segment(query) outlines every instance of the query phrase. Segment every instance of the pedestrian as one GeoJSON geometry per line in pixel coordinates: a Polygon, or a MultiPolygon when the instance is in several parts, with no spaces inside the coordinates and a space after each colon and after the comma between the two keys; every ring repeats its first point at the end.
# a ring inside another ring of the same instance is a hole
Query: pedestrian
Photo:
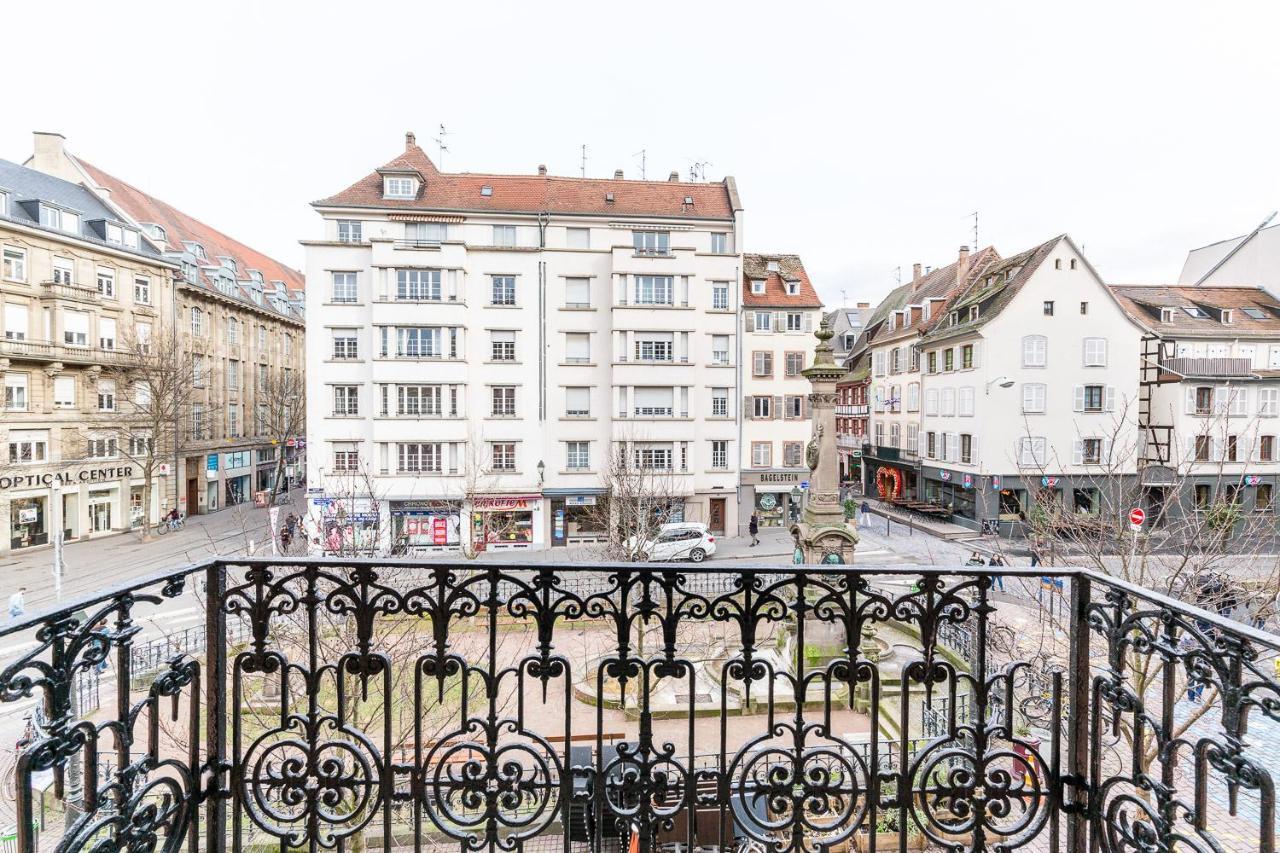
{"type": "MultiPolygon", "coordinates": [[[[996,553],[991,558],[989,562],[989,566],[1005,566],[1008,564],[1002,554],[996,553]]],[[[1004,593],[1005,588],[1002,574],[992,574],[993,586],[1004,593]]]]}
{"type": "Polygon", "coordinates": [[[860,519],[859,526],[870,526],[870,504],[864,499],[861,504],[860,509],[861,518],[860,519]]]}
{"type": "Polygon", "coordinates": [[[16,620],[24,614],[25,610],[25,587],[19,587],[19,589],[10,596],[8,604],[8,612],[11,620],[16,620]]]}
{"type": "Polygon", "coordinates": [[[749,547],[753,547],[759,544],[758,534],[759,530],[759,520],[757,515],[754,512],[750,517],[748,527],[749,533],[751,538],[751,542],[749,547]]]}
{"type": "Polygon", "coordinates": [[[295,534],[298,522],[298,517],[293,513],[291,513],[286,517],[285,528],[291,536],[295,534]]]}
{"type": "Polygon", "coordinates": [[[287,525],[280,533],[280,537],[282,549],[282,553],[287,553],[290,547],[293,536],[292,530],[287,525]]]}
{"type": "Polygon", "coordinates": [[[1035,546],[1032,546],[1031,551],[1031,561],[1030,563],[1031,567],[1038,567],[1041,563],[1039,552],[1035,546]]]}

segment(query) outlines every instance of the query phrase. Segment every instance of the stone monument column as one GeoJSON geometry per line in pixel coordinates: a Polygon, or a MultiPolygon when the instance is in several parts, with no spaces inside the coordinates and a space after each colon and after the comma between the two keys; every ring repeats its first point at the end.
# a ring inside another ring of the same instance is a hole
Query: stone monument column
{"type": "Polygon", "coordinates": [[[813,432],[806,449],[806,463],[810,470],[808,500],[801,521],[792,527],[796,548],[796,561],[807,564],[852,564],[858,535],[846,520],[839,495],[839,466],[835,427],[836,383],[846,372],[844,367],[834,363],[830,341],[834,334],[825,318],[814,335],[818,340],[813,365],[801,372],[812,384],[808,399],[813,432]]]}

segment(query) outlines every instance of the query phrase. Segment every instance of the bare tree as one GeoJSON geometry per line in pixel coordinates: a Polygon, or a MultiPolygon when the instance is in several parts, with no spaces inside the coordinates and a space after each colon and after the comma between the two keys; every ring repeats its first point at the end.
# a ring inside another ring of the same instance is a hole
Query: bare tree
{"type": "Polygon", "coordinates": [[[683,498],[677,486],[673,459],[647,458],[634,442],[620,440],[612,447],[603,472],[604,493],[586,514],[591,525],[606,532],[600,548],[602,559],[621,561],[646,560],[649,549],[665,523],[673,520],[673,507],[677,504],[683,505],[683,498]]]}
{"type": "Polygon", "coordinates": [[[259,434],[270,439],[274,447],[278,449],[276,465],[268,505],[274,505],[284,483],[285,459],[288,447],[296,445],[297,440],[305,434],[306,402],[305,380],[301,372],[287,368],[268,368],[264,379],[256,389],[256,402],[259,434]]]}
{"type": "MultiPolygon", "coordinates": [[[[99,378],[100,394],[104,381],[114,383],[115,406],[122,413],[111,420],[109,429],[118,435],[118,451],[139,468],[143,479],[143,510],[142,528],[144,540],[151,537],[151,523],[149,515],[155,478],[163,461],[172,457],[180,443],[184,427],[189,422],[194,393],[195,360],[192,352],[173,335],[141,338],[131,329],[123,340],[120,354],[104,368],[99,378]]],[[[170,476],[176,478],[176,469],[170,476]]]]}

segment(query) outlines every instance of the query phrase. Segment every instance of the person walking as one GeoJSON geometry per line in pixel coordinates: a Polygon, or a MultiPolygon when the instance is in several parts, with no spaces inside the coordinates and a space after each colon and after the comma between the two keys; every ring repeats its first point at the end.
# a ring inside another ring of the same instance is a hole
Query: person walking
{"type": "Polygon", "coordinates": [[[749,533],[751,538],[750,547],[754,547],[759,544],[758,534],[759,530],[759,518],[754,512],[750,517],[748,527],[749,533]]]}
{"type": "Polygon", "coordinates": [[[1031,561],[1030,563],[1031,567],[1036,567],[1041,564],[1039,552],[1035,546],[1032,546],[1031,551],[1031,561]]]}
{"type": "MultiPolygon", "coordinates": [[[[988,565],[993,566],[1005,566],[1007,563],[1004,557],[1000,552],[992,555],[988,565]]],[[[992,575],[993,588],[997,588],[1004,593],[1004,586],[1003,575],[999,574],[992,575]]]]}
{"type": "Polygon", "coordinates": [[[860,506],[860,514],[859,527],[870,526],[870,504],[864,499],[860,506]]]}
{"type": "Polygon", "coordinates": [[[10,596],[8,604],[8,613],[11,620],[15,620],[22,616],[25,612],[25,597],[26,587],[19,587],[19,589],[10,596]]]}

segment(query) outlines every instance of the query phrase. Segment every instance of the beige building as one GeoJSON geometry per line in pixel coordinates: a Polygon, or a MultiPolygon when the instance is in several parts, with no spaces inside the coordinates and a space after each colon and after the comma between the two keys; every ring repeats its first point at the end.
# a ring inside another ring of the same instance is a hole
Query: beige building
{"type": "Polygon", "coordinates": [[[135,228],[164,260],[177,266],[173,305],[160,322],[176,331],[194,354],[193,379],[197,386],[177,456],[178,505],[184,513],[206,513],[252,499],[255,492],[270,489],[278,472],[300,479],[303,423],[299,418],[296,442],[277,435],[268,423],[281,404],[276,392],[291,387],[297,388],[296,406],[302,408],[304,329],[303,275],[70,153],[60,134],[36,133],[29,167],[91,189],[119,219],[135,228]]]}
{"type": "MultiPolygon", "coordinates": [[[[123,447],[122,427],[130,415],[129,389],[117,388],[109,377],[111,364],[124,357],[123,340],[145,340],[157,333],[171,309],[176,265],[166,260],[135,228],[81,186],[0,160],[0,274],[1,367],[5,390],[0,430],[5,445],[0,460],[0,552],[50,544],[60,529],[68,540],[108,534],[138,526],[147,514],[155,521],[172,503],[172,470],[160,467],[149,507],[145,506],[138,447],[123,447]]],[[[137,430],[127,430],[129,438],[137,439],[137,430]]]]}

